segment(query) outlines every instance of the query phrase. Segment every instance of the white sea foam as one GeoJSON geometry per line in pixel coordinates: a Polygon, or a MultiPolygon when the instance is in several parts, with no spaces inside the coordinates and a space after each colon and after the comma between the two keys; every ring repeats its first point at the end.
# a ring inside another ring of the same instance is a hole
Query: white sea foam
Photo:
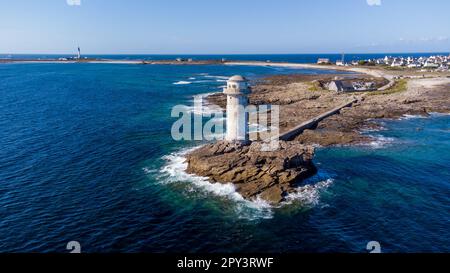
{"type": "Polygon", "coordinates": [[[441,117],[450,116],[450,113],[444,113],[432,112],[430,113],[429,113],[431,117],[441,117]]]}
{"type": "Polygon", "coordinates": [[[193,82],[194,83],[203,83],[220,82],[227,82],[227,81],[229,77],[223,76],[219,76],[203,74],[200,74],[200,77],[203,79],[199,79],[193,82]]]}
{"type": "Polygon", "coordinates": [[[211,80],[197,80],[192,82],[195,84],[200,83],[210,83],[215,81],[211,80]]]}
{"type": "Polygon", "coordinates": [[[208,103],[207,99],[205,98],[209,96],[218,93],[217,92],[213,92],[209,93],[206,93],[194,96],[194,98],[192,102],[194,105],[196,100],[202,102],[202,107],[195,107],[195,105],[186,107],[188,112],[190,112],[196,115],[208,115],[215,116],[213,115],[223,114],[223,109],[219,106],[212,104],[208,103]]]}
{"type": "Polygon", "coordinates": [[[252,201],[245,200],[236,190],[234,185],[230,183],[226,184],[216,183],[212,183],[206,178],[186,173],[187,166],[187,162],[185,162],[185,155],[197,148],[193,148],[174,153],[163,157],[166,163],[160,170],[160,175],[158,180],[162,183],[189,183],[194,186],[193,191],[199,190],[217,196],[226,198],[235,202],[235,206],[234,209],[239,217],[251,220],[260,219],[267,219],[272,218],[273,214],[272,207],[266,202],[259,199],[252,201]]]}
{"type": "Polygon", "coordinates": [[[385,131],[388,129],[384,127],[379,124],[379,126],[377,127],[366,127],[359,130],[360,133],[365,134],[376,132],[385,131]]]}
{"type": "Polygon", "coordinates": [[[172,84],[177,85],[187,85],[193,83],[189,81],[179,81],[172,84]]]}
{"type": "Polygon", "coordinates": [[[303,205],[310,205],[315,206],[319,204],[320,200],[321,193],[332,185],[334,181],[333,179],[329,179],[313,184],[302,186],[297,188],[295,192],[289,194],[286,198],[285,204],[291,204],[295,202],[299,202],[303,205]]]}
{"type": "Polygon", "coordinates": [[[225,76],[221,76],[207,75],[202,76],[205,78],[209,78],[221,80],[225,80],[225,81],[229,79],[229,77],[225,76]]]}
{"type": "Polygon", "coordinates": [[[395,138],[387,137],[380,135],[367,135],[369,136],[373,139],[372,141],[368,143],[371,147],[377,149],[385,147],[385,146],[393,143],[397,140],[395,138]]]}
{"type": "Polygon", "coordinates": [[[419,115],[414,115],[404,114],[406,115],[402,115],[404,116],[398,119],[401,120],[405,120],[416,119],[420,119],[427,118],[427,116],[419,115]]]}
{"type": "Polygon", "coordinates": [[[157,170],[148,168],[146,167],[145,167],[141,170],[145,171],[143,172],[148,175],[153,173],[157,172],[157,170]]]}
{"type": "MultiPolygon", "coordinates": [[[[299,187],[292,193],[287,196],[285,201],[276,206],[272,206],[267,202],[259,198],[251,201],[244,199],[236,190],[234,185],[230,183],[225,184],[219,183],[211,183],[208,178],[189,174],[186,171],[188,163],[184,160],[186,154],[198,148],[196,147],[173,153],[163,157],[165,164],[156,175],[157,180],[161,183],[165,184],[176,183],[188,183],[190,187],[187,188],[186,193],[187,195],[200,192],[227,199],[233,202],[233,210],[239,218],[250,220],[267,219],[273,219],[274,209],[293,204],[301,204],[301,206],[315,206],[319,204],[321,193],[332,185],[334,179],[328,179],[315,183],[299,187]]],[[[145,167],[144,172],[149,175],[155,176],[154,171],[149,172],[145,167]]]]}
{"type": "Polygon", "coordinates": [[[224,76],[219,76],[209,75],[206,73],[197,74],[200,76],[198,77],[188,77],[189,81],[180,81],[173,84],[179,85],[182,84],[192,84],[205,83],[222,82],[226,82],[228,79],[228,77],[224,76]]]}

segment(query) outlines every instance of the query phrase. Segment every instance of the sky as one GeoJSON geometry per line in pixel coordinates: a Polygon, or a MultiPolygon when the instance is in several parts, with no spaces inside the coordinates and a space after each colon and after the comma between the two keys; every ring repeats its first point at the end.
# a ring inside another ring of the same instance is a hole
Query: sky
{"type": "Polygon", "coordinates": [[[450,1],[446,0],[228,0],[42,0],[0,0],[0,53],[7,54],[51,54],[74,53],[79,44],[84,54],[259,54],[312,53],[376,53],[399,52],[450,52],[450,1]]]}

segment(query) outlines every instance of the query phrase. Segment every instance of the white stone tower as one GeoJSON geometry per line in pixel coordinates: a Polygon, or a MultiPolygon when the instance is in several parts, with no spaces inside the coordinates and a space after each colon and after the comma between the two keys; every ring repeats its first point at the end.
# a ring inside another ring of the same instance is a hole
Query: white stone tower
{"type": "Polygon", "coordinates": [[[227,86],[224,90],[224,92],[227,96],[227,125],[226,140],[231,142],[232,141],[237,141],[246,143],[249,142],[249,113],[245,111],[249,101],[247,96],[252,92],[247,80],[241,76],[232,76],[227,82],[227,86]]]}

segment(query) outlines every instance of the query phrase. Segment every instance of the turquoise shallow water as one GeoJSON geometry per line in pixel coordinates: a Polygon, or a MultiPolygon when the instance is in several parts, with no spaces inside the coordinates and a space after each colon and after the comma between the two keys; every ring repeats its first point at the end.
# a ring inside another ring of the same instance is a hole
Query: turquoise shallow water
{"type": "Polygon", "coordinates": [[[364,252],[368,241],[378,240],[385,252],[449,251],[450,141],[450,117],[441,115],[382,122],[386,130],[368,133],[374,136],[374,142],[365,146],[318,149],[315,161],[320,171],[281,207],[273,208],[261,202],[246,202],[229,186],[213,186],[200,178],[186,175],[183,171],[182,153],[202,142],[175,142],[170,136],[170,128],[175,119],[170,117],[171,108],[178,104],[192,105],[193,95],[219,91],[225,77],[241,73],[254,81],[265,75],[283,73],[328,73],[324,71],[279,69],[260,67],[206,66],[153,66],[90,64],[0,64],[0,234],[0,251],[25,252],[65,252],[66,242],[74,240],[79,241],[86,252],[364,252]]]}

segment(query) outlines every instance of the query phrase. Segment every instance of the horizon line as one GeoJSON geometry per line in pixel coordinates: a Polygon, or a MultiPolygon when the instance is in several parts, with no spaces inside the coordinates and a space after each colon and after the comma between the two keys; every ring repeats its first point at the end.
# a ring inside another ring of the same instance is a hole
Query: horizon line
{"type": "MultiPolygon", "coordinates": [[[[166,56],[174,56],[178,55],[193,56],[205,56],[212,55],[210,56],[230,55],[321,55],[319,54],[328,55],[340,55],[344,54],[347,55],[356,54],[360,55],[367,54],[433,54],[437,53],[446,54],[450,54],[450,51],[415,51],[395,52],[391,52],[388,51],[384,52],[332,52],[310,53],[85,53],[81,55],[143,55],[166,56]]],[[[71,55],[76,54],[76,52],[60,53],[1,53],[0,51],[0,55],[71,55]]]]}

